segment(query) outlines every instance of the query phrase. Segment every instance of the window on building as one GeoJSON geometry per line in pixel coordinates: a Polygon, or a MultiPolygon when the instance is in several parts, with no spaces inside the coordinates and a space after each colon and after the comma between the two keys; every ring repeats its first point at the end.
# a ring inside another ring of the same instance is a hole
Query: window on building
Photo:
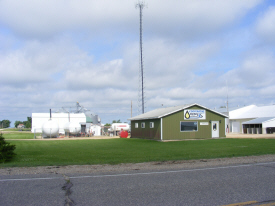
{"type": "Polygon", "coordinates": [[[154,128],[154,122],[150,122],[150,128],[154,128]]]}
{"type": "Polygon", "coordinates": [[[135,123],[135,128],[138,128],[138,123],[135,123]]]}
{"type": "Polygon", "coordinates": [[[142,122],[141,124],[141,128],[145,128],[145,122],[142,122]]]}
{"type": "Polygon", "coordinates": [[[181,132],[192,131],[198,131],[198,122],[183,122],[179,123],[182,125],[180,127],[181,131],[181,132]]]}
{"type": "Polygon", "coordinates": [[[217,123],[213,123],[213,131],[216,131],[217,129],[217,123]]]}

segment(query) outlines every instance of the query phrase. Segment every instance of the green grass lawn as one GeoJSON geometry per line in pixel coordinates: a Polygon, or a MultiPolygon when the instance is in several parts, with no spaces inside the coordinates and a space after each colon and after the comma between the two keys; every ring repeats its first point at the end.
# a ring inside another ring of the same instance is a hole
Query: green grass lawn
{"type": "Polygon", "coordinates": [[[2,131],[31,131],[31,128],[25,128],[21,129],[15,128],[6,128],[2,131]]]}
{"type": "Polygon", "coordinates": [[[109,140],[68,140],[62,141],[58,140],[50,141],[7,141],[17,146],[15,152],[17,155],[12,161],[4,164],[0,164],[0,167],[27,166],[32,166],[69,165],[100,164],[138,163],[139,162],[159,161],[178,160],[203,159],[256,155],[275,154],[275,139],[214,139],[208,140],[186,141],[164,142],[136,139],[111,139],[109,140]]]}
{"type": "MultiPolygon", "coordinates": [[[[6,140],[11,139],[34,139],[34,134],[29,132],[11,132],[7,133],[3,133],[3,136],[6,140]]],[[[36,134],[36,136],[40,135],[42,134],[36,134]]]]}

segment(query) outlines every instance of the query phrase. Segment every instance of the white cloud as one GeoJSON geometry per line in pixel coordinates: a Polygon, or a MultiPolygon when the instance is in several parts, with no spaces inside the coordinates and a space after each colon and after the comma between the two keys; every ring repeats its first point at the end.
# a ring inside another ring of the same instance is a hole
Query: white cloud
{"type": "Polygon", "coordinates": [[[256,30],[261,37],[266,41],[275,43],[275,23],[274,25],[275,19],[275,8],[274,6],[270,6],[265,12],[264,14],[260,16],[256,25],[256,30]]]}
{"type": "Polygon", "coordinates": [[[144,22],[149,21],[147,31],[152,30],[161,35],[170,35],[177,38],[184,37],[190,38],[199,37],[203,40],[208,35],[222,30],[236,22],[242,17],[251,9],[260,4],[263,0],[257,0],[249,1],[251,0],[240,1],[236,0],[232,1],[223,0],[223,1],[218,0],[176,1],[178,0],[166,1],[161,1],[155,0],[148,5],[148,11],[144,11],[145,18],[144,22]],[[147,16],[149,20],[145,20],[147,16]]]}
{"type": "MultiPolygon", "coordinates": [[[[110,0],[98,1],[82,0],[78,1],[74,0],[67,1],[63,0],[58,1],[52,0],[43,0],[39,1],[33,0],[25,0],[21,1],[13,0],[2,0],[0,3],[0,16],[1,22],[9,28],[23,36],[30,37],[41,38],[50,37],[68,31],[73,31],[77,32],[78,30],[87,31],[94,35],[100,34],[110,37],[115,34],[123,35],[124,32],[132,33],[136,33],[138,29],[138,12],[135,8],[135,1],[123,0],[118,0],[114,1],[110,0]]],[[[153,0],[148,3],[148,9],[144,10],[144,25],[148,34],[153,34],[156,36],[161,36],[166,35],[174,37],[176,36],[181,37],[204,36],[208,33],[216,32],[235,22],[241,17],[245,15],[247,11],[261,3],[261,0],[248,0],[236,1],[228,0],[224,1],[216,0],[203,0],[176,1],[178,0],[166,1],[153,0]]]]}
{"type": "Polygon", "coordinates": [[[122,87],[126,87],[129,81],[125,75],[123,69],[123,62],[120,58],[100,65],[85,65],[85,67],[73,68],[65,72],[65,81],[67,85],[67,88],[72,89],[84,89],[89,88],[91,89],[96,88],[100,89],[101,88],[106,88],[110,87],[115,88],[122,87]]]}
{"type": "Polygon", "coordinates": [[[262,88],[272,84],[274,84],[275,78],[275,72],[274,68],[275,60],[275,56],[270,53],[255,53],[257,54],[252,54],[245,59],[243,60],[242,65],[238,68],[234,69],[230,71],[222,77],[222,79],[227,80],[228,80],[230,85],[240,85],[250,89],[257,88],[262,88]]]}
{"type": "Polygon", "coordinates": [[[67,30],[90,29],[94,33],[100,31],[109,27],[113,28],[119,25],[123,25],[129,21],[133,16],[134,6],[133,2],[127,1],[95,1],[83,0],[77,1],[73,0],[69,1],[63,0],[59,1],[51,0],[41,0],[43,1],[29,0],[20,1],[14,0],[4,0],[0,2],[0,16],[3,24],[5,24],[13,30],[24,36],[35,37],[48,37],[67,30]]]}
{"type": "Polygon", "coordinates": [[[48,82],[53,80],[53,75],[65,69],[68,63],[68,60],[72,61],[70,52],[74,49],[70,47],[63,42],[55,42],[42,44],[36,41],[32,41],[26,43],[25,47],[4,53],[4,51],[0,56],[0,57],[1,84],[10,85],[25,86],[34,83],[43,83],[48,82]]]}
{"type": "Polygon", "coordinates": [[[195,48],[191,48],[185,45],[177,45],[172,42],[160,40],[155,40],[150,42],[146,42],[145,50],[144,54],[145,58],[145,75],[146,73],[145,86],[149,89],[164,88],[168,88],[178,86],[182,86],[187,87],[193,80],[197,76],[193,74],[200,69],[199,65],[212,55],[219,51],[219,44],[215,42],[211,42],[198,46],[195,48]]]}

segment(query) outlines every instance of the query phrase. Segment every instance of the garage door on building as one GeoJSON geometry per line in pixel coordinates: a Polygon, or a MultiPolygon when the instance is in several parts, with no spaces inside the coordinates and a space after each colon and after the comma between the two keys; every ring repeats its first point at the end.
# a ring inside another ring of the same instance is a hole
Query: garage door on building
{"type": "Polygon", "coordinates": [[[238,122],[232,122],[232,133],[240,133],[240,123],[238,122]]]}

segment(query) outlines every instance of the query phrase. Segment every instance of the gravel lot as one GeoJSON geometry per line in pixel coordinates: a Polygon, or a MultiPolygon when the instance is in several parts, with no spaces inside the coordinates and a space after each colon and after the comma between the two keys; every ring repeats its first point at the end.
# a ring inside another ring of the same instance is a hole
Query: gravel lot
{"type": "Polygon", "coordinates": [[[275,155],[265,155],[261,156],[249,156],[245,157],[225,158],[212,159],[190,160],[176,161],[154,162],[144,163],[130,164],[108,165],[81,165],[59,166],[54,166],[32,167],[22,167],[0,168],[0,175],[11,175],[34,174],[87,174],[110,173],[125,173],[128,171],[138,170],[139,172],[163,170],[192,169],[196,168],[224,166],[244,164],[258,163],[269,162],[275,162],[275,155]]]}

